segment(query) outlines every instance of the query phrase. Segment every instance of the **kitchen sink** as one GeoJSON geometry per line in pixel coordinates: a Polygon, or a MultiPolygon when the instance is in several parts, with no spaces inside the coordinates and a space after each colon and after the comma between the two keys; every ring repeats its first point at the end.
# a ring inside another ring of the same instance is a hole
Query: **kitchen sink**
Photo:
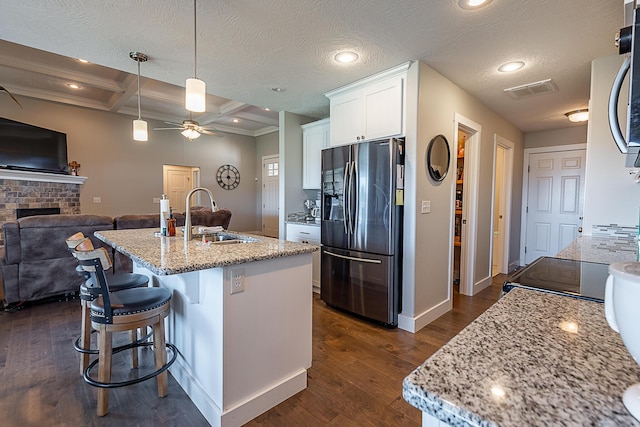
{"type": "Polygon", "coordinates": [[[229,244],[250,243],[255,242],[258,240],[247,236],[243,236],[227,233],[219,233],[205,234],[198,234],[194,233],[192,238],[200,240],[204,238],[208,244],[225,245],[229,244]]]}

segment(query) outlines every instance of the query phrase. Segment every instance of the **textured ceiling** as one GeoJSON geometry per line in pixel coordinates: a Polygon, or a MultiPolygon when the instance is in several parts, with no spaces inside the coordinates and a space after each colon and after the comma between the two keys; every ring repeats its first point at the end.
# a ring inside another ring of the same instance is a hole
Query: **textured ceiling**
{"type": "MultiPolygon", "coordinates": [[[[252,118],[266,106],[273,111],[289,111],[318,118],[328,117],[328,101],[322,93],[410,60],[422,60],[525,132],[568,127],[565,111],[588,106],[591,60],[618,53],[613,44],[614,35],[623,25],[623,0],[494,0],[482,9],[471,11],[460,8],[457,0],[210,0],[197,2],[198,32],[198,76],[206,82],[213,108],[200,118],[201,123],[215,123],[216,116],[232,117],[224,111],[243,112],[252,118]],[[551,78],[558,88],[558,92],[516,100],[503,93],[503,89],[551,78]],[[361,61],[351,65],[338,65],[331,58],[342,49],[357,51],[361,61]],[[525,60],[527,67],[509,75],[497,72],[498,65],[511,60],[525,60]],[[279,94],[270,89],[276,86],[287,88],[279,94]]],[[[142,65],[143,93],[150,91],[149,102],[170,91],[158,82],[170,83],[181,97],[180,85],[194,74],[193,37],[193,2],[188,0],[25,0],[3,3],[0,18],[0,39],[73,58],[82,58],[111,69],[112,76],[103,78],[116,82],[122,92],[135,95],[130,74],[118,74],[117,70],[135,74],[137,65],[127,56],[130,51],[143,51],[151,59],[142,65]]],[[[26,91],[31,79],[33,91],[46,90],[47,82],[36,82],[24,73],[19,84],[11,85],[21,77],[0,62],[0,83],[26,91]]],[[[179,117],[178,102],[171,111],[153,113],[175,122],[179,117]]],[[[109,95],[108,90],[96,86],[96,99],[109,95]]],[[[128,96],[126,112],[135,107],[135,97],[128,96]]],[[[257,121],[252,133],[271,125],[257,121]]],[[[7,53],[5,44],[0,45],[0,61],[7,53]]]]}

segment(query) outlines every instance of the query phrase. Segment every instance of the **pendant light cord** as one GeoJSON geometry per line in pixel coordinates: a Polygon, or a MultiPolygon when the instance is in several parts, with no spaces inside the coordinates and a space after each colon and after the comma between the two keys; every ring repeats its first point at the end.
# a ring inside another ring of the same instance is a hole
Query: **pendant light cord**
{"type": "Polygon", "coordinates": [[[197,15],[196,11],[197,7],[197,0],[194,0],[194,76],[197,80],[198,77],[197,72],[197,20],[196,15],[197,15]]]}
{"type": "Polygon", "coordinates": [[[137,87],[138,97],[138,120],[142,119],[141,118],[141,114],[140,95],[140,60],[136,60],[137,64],[138,72],[137,87]]]}

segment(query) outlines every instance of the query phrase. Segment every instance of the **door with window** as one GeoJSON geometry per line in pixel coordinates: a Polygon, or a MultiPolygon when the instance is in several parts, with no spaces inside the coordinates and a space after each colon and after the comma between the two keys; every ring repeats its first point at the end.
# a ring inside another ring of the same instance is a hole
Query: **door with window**
{"type": "Polygon", "coordinates": [[[278,238],[279,232],[279,155],[263,156],[262,179],[262,231],[265,236],[278,238]]]}

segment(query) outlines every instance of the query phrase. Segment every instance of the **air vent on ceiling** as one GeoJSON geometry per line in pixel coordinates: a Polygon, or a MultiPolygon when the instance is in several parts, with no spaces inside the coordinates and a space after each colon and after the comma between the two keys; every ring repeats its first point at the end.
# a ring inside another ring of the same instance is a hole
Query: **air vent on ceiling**
{"type": "Polygon", "coordinates": [[[558,90],[555,84],[549,79],[505,89],[503,91],[515,99],[520,99],[531,96],[536,95],[547,93],[555,92],[558,90]]]}

